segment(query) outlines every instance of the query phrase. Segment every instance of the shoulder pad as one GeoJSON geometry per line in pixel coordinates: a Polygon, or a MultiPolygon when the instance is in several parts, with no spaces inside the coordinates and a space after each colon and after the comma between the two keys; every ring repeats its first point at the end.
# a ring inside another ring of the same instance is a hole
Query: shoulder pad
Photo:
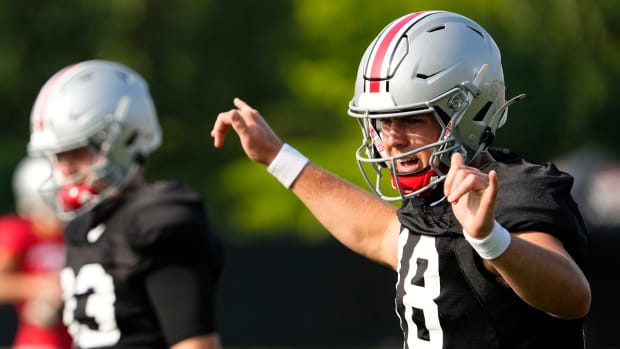
{"type": "Polygon", "coordinates": [[[170,246],[191,243],[203,235],[207,228],[206,217],[202,201],[199,195],[185,187],[175,182],[162,182],[141,189],[133,195],[133,200],[123,209],[125,214],[130,215],[132,224],[128,238],[131,244],[138,249],[148,249],[166,245],[170,246]]]}

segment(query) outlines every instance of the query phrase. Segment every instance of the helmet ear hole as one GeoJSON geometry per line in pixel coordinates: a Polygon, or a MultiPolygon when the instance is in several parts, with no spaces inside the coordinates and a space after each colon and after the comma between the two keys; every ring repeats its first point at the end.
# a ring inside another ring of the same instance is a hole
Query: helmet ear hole
{"type": "Polygon", "coordinates": [[[136,140],[138,136],[138,131],[135,131],[131,133],[125,142],[125,146],[131,146],[136,140]]]}
{"type": "Polygon", "coordinates": [[[479,111],[474,117],[472,120],[478,122],[483,121],[489,110],[492,105],[492,101],[488,101],[479,111]]]}

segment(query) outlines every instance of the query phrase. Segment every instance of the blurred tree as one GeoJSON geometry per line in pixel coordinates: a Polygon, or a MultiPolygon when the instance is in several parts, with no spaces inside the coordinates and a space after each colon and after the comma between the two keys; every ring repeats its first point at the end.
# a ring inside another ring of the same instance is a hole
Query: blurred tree
{"type": "Polygon", "coordinates": [[[369,0],[271,0],[259,2],[248,0],[214,1],[181,0],[173,2],[158,0],[62,1],[0,1],[0,141],[3,149],[0,158],[0,208],[10,210],[10,173],[25,151],[28,134],[28,114],[39,89],[51,73],[70,63],[93,58],[120,60],[141,72],[150,83],[164,129],[164,144],[150,161],[148,175],[152,178],[179,178],[203,193],[214,222],[233,240],[276,238],[293,232],[297,238],[318,243],[328,236],[298,201],[267,174],[263,167],[252,163],[243,156],[235,136],[231,134],[224,149],[214,150],[209,133],[217,113],[229,109],[235,96],[241,97],[260,109],[280,135],[309,156],[315,162],[364,187],[353,155],[361,140],[357,123],[346,115],[360,56],[379,30],[390,21],[408,12],[430,9],[453,10],[475,19],[493,35],[503,52],[508,97],[523,92],[529,97],[511,108],[508,126],[499,132],[496,145],[506,145],[532,158],[542,161],[564,153],[592,139],[611,149],[620,149],[620,141],[615,134],[620,122],[615,116],[613,92],[620,73],[620,16],[611,0],[498,1],[476,0],[465,2],[434,0],[377,2],[369,0]]]}

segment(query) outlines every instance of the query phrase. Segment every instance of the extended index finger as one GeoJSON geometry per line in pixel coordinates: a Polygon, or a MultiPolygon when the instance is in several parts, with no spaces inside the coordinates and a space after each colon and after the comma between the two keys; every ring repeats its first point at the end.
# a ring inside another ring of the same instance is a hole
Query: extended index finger
{"type": "Polygon", "coordinates": [[[220,113],[216,119],[216,120],[210,134],[214,141],[214,146],[217,148],[221,147],[224,143],[226,133],[232,124],[232,114],[235,112],[231,110],[232,111],[220,113]]]}
{"type": "Polygon", "coordinates": [[[463,155],[458,151],[454,151],[451,156],[451,165],[460,166],[465,165],[463,155]]]}
{"type": "Polygon", "coordinates": [[[496,200],[499,190],[499,180],[497,174],[495,170],[491,170],[488,175],[489,179],[488,189],[484,193],[481,200],[481,205],[484,205],[490,213],[490,215],[494,216],[494,212],[496,200]]]}
{"type": "Polygon", "coordinates": [[[244,111],[247,110],[252,110],[253,108],[243,100],[237,97],[235,97],[233,101],[234,105],[239,109],[244,111]]]}
{"type": "Polygon", "coordinates": [[[450,163],[450,168],[446,176],[444,184],[444,195],[449,196],[452,191],[452,187],[456,170],[460,167],[464,165],[464,161],[463,157],[461,153],[457,151],[452,153],[450,163]]]}

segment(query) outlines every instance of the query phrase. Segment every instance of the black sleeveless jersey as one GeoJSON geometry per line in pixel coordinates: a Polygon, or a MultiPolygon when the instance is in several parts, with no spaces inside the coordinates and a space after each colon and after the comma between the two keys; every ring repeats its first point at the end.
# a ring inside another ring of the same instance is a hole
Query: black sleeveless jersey
{"type": "MultiPolygon", "coordinates": [[[[480,258],[462,235],[462,228],[453,214],[450,205],[445,200],[437,205],[429,205],[442,197],[443,188],[438,188],[430,198],[407,200],[398,212],[402,226],[399,238],[399,260],[396,290],[396,309],[405,338],[404,348],[513,349],[585,348],[581,320],[560,320],[530,306],[520,299],[514,292],[497,281],[482,265],[480,258]]],[[[544,231],[557,237],[582,269],[587,272],[588,239],[580,213],[570,193],[573,180],[571,176],[558,170],[551,164],[542,165],[527,162],[519,156],[504,149],[492,149],[491,153],[497,161],[481,168],[485,173],[495,169],[498,175],[500,187],[496,209],[496,220],[509,231],[544,231]]]]}
{"type": "Polygon", "coordinates": [[[175,182],[159,182],[138,187],[115,201],[102,205],[69,223],[66,229],[67,255],[66,266],[60,274],[65,302],[63,320],[79,348],[113,348],[150,349],[165,348],[184,339],[208,334],[215,331],[214,314],[214,294],[222,262],[221,244],[209,230],[200,196],[175,182]]]}

